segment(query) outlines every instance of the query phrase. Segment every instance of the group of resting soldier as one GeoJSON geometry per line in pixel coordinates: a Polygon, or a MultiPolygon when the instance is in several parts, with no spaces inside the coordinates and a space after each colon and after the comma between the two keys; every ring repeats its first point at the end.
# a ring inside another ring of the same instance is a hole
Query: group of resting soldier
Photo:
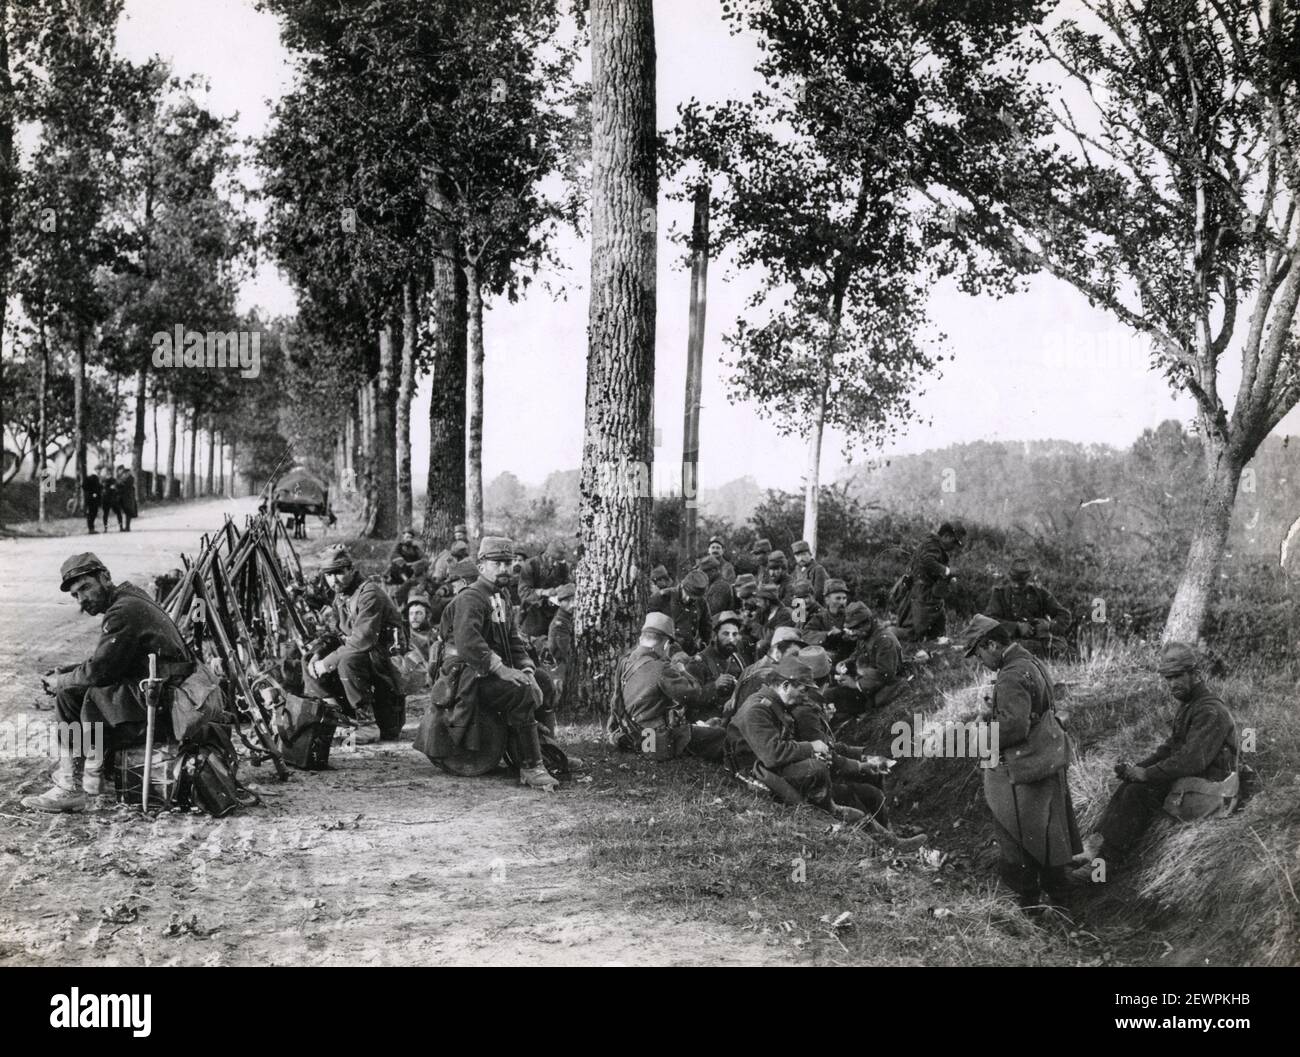
{"type": "MultiPolygon", "coordinates": [[[[742,777],[759,782],[788,804],[813,804],[899,848],[921,843],[925,835],[902,839],[890,829],[881,785],[892,762],[836,739],[832,717],[885,704],[901,685],[902,651],[898,637],[861,602],[849,602],[844,582],[824,576],[806,547],[797,544],[794,574],[770,553],[758,571],[738,573],[713,539],[709,554],[677,584],[660,584],[635,646],[616,666],[608,729],[611,744],[658,757],[689,755],[723,764],[742,777]]],[[[454,692],[496,712],[514,733],[522,785],[548,791],[559,785],[543,763],[541,739],[554,730],[555,683],[539,658],[539,638],[559,658],[572,649],[572,586],[562,552],[554,547],[530,565],[504,537],[484,537],[471,563],[461,540],[405,579],[435,576],[438,600],[412,621],[412,591],[406,593],[407,623],[379,579],[363,577],[345,548],[334,548],[321,571],[339,638],[303,660],[307,693],[338,700],[353,721],[392,741],[401,734],[406,709],[392,660],[406,631],[421,630],[432,676],[453,667],[459,679],[454,692]],[[525,635],[526,610],[516,615],[516,597],[551,605],[544,636],[525,635]]],[[[1160,654],[1159,670],[1178,705],[1168,740],[1142,762],[1117,764],[1118,785],[1094,834],[1081,841],[1070,800],[1066,762],[1018,782],[1008,760],[1022,755],[1053,707],[1051,675],[1034,649],[1043,626],[1015,613],[977,614],[962,636],[968,653],[996,675],[984,718],[999,723],[1001,760],[983,775],[1001,853],[1001,875],[1028,906],[1044,896],[1059,901],[1069,866],[1090,870],[1099,858],[1121,859],[1133,849],[1180,779],[1199,780],[1210,803],[1238,774],[1238,747],[1234,718],[1203,678],[1195,651],[1172,642],[1160,654]]],[[[117,584],[95,554],[70,557],[61,568],[61,590],[71,594],[84,613],[103,617],[100,641],[88,660],[46,674],[41,683],[56,697],[59,719],[85,726],[88,737],[62,746],[51,790],[21,801],[29,810],[80,811],[103,790],[103,754],[85,761],[88,745],[107,752],[142,742],[145,716],[140,687],[154,653],[163,683],[175,687],[193,671],[195,656],[175,624],[150,596],[128,583],[117,584]]],[[[932,573],[951,578],[948,554],[960,547],[958,532],[939,532],[932,573]]],[[[1015,589],[1008,589],[1000,604],[1016,606],[1015,589]]]]}

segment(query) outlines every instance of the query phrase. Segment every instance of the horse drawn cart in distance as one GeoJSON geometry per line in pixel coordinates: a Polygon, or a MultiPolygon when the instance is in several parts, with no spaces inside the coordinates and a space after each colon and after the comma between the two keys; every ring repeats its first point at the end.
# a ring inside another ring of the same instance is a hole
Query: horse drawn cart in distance
{"type": "Polygon", "coordinates": [[[291,515],[293,520],[292,533],[295,539],[306,539],[305,518],[310,514],[326,518],[331,525],[335,519],[330,510],[328,487],[305,469],[296,466],[282,475],[275,483],[271,492],[271,514],[276,517],[282,512],[291,515]]]}

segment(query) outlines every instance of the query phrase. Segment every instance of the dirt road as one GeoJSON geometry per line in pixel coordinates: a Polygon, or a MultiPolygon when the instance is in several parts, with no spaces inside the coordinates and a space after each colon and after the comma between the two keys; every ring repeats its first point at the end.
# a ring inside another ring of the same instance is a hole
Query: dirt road
{"type": "MultiPolygon", "coordinates": [[[[269,769],[247,770],[266,805],[223,820],[179,812],[148,819],[123,804],[81,815],[37,816],[19,807],[20,796],[43,789],[49,761],[9,751],[0,763],[0,965],[117,964],[583,964],[759,964],[788,958],[761,938],[735,930],[628,914],[616,890],[594,879],[573,833],[584,812],[596,809],[583,784],[568,785],[551,797],[520,790],[506,774],[476,780],[444,777],[410,747],[410,728],[402,745],[335,753],[332,770],[276,783],[269,769]]],[[[39,688],[38,673],[88,654],[99,627],[58,590],[58,565],[70,553],[93,549],[118,579],[146,585],[150,576],[180,564],[179,553],[196,551],[200,533],[218,528],[226,511],[242,519],[253,500],[205,502],[148,514],[127,534],[0,540],[0,720],[13,730],[54,718],[39,688]]]]}

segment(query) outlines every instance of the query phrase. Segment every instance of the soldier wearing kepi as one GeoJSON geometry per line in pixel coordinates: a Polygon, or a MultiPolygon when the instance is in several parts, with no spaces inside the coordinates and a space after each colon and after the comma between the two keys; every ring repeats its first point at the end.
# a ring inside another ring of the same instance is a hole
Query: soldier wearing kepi
{"type": "Polygon", "coordinates": [[[673,757],[686,754],[712,760],[720,760],[725,733],[721,727],[697,726],[687,721],[687,711],[708,705],[706,693],[684,667],[669,661],[670,644],[676,642],[676,631],[670,618],[663,613],[647,613],[638,643],[617,665],[614,674],[614,688],[607,728],[608,742],[625,751],[636,751],[661,757],[673,757]]]}
{"type": "Polygon", "coordinates": [[[1158,658],[1158,671],[1179,706],[1171,724],[1170,737],[1150,755],[1137,764],[1121,760],[1114,769],[1121,781],[1101,817],[1098,832],[1090,834],[1079,857],[1086,871],[1097,856],[1122,860],[1132,849],[1166,801],[1175,783],[1182,780],[1205,808],[1189,817],[1208,817],[1229,812],[1238,797],[1238,743],[1234,718],[1220,697],[1205,683],[1195,651],[1185,643],[1171,642],[1164,646],[1158,658]]]}
{"type": "Polygon", "coordinates": [[[567,583],[556,589],[553,596],[557,609],[548,630],[548,649],[556,666],[555,679],[557,694],[561,692],[565,678],[574,658],[574,620],[573,611],[576,599],[576,586],[572,583],[567,583]]]}
{"type": "Polygon", "coordinates": [[[707,550],[708,555],[718,562],[721,577],[726,581],[735,584],[737,572],[733,564],[726,559],[724,543],[721,537],[715,535],[710,538],[707,550]]]}
{"type": "Polygon", "coordinates": [[[1042,657],[1048,654],[1054,636],[1064,636],[1069,629],[1070,613],[1044,588],[1031,582],[1032,570],[1028,557],[1018,555],[1013,558],[1009,571],[1009,583],[992,588],[985,614],[1000,621],[1015,641],[1019,642],[1036,655],[1042,657]]]}
{"type": "Polygon", "coordinates": [[[1037,906],[1044,892],[1054,903],[1065,904],[1068,899],[1067,866],[1081,847],[1068,784],[1068,741],[1055,716],[1052,679],[1044,663],[1012,640],[1000,622],[981,614],[974,617],[963,633],[967,656],[975,656],[984,667],[996,673],[990,708],[981,712],[981,717],[996,722],[998,759],[995,766],[983,768],[985,798],[993,817],[1000,855],[1000,875],[1026,908],[1037,906]]]}
{"type": "Polygon", "coordinates": [[[793,576],[795,583],[806,581],[812,585],[813,597],[819,604],[824,601],[828,576],[824,566],[817,562],[807,541],[800,540],[793,545],[792,549],[796,564],[793,576]]]}
{"type": "MultiPolygon", "coordinates": [[[[101,636],[94,652],[84,663],[44,675],[42,685],[55,696],[60,723],[82,726],[80,743],[61,744],[53,787],[42,795],[23,798],[24,808],[53,812],[82,811],[86,806],[86,796],[102,793],[102,768],[106,752],[144,742],[147,715],[138,684],[149,675],[149,654],[157,654],[157,675],[170,688],[180,684],[195,670],[190,652],[174,622],[147,594],[129,583],[115,585],[108,570],[92,552],[70,556],[61,566],[61,591],[71,593],[84,613],[103,616],[101,636]]],[[[168,724],[157,738],[163,741],[170,724],[160,709],[158,722],[168,724]]]]}
{"type": "Polygon", "coordinates": [[[945,602],[951,585],[956,578],[951,566],[953,556],[965,545],[966,529],[959,521],[944,523],[919,546],[913,557],[909,572],[911,578],[910,601],[906,614],[900,616],[900,629],[906,628],[914,642],[944,637],[946,626],[945,602]]]}
{"type": "Polygon", "coordinates": [[[713,641],[687,664],[687,669],[712,699],[707,708],[696,715],[690,715],[690,719],[720,717],[745,668],[739,655],[741,617],[733,611],[722,611],[713,618],[713,641]]]}
{"type": "Polygon", "coordinates": [[[473,694],[479,707],[492,708],[515,733],[520,753],[520,785],[552,792],[560,785],[543,764],[536,712],[542,707],[543,695],[533,671],[535,666],[518,629],[512,607],[505,594],[516,549],[509,538],[486,536],[480,542],[478,556],[479,578],[457,596],[453,604],[454,644],[462,668],[456,695],[463,700],[473,694]]]}
{"type": "Polygon", "coordinates": [[[655,597],[647,607],[648,612],[659,612],[668,615],[672,619],[675,629],[675,636],[682,650],[689,654],[697,653],[708,642],[710,635],[710,620],[706,597],[708,582],[707,575],[696,568],[686,575],[678,589],[655,597]]]}
{"type": "Polygon", "coordinates": [[[468,530],[466,525],[461,524],[453,527],[453,538],[451,543],[435,557],[432,567],[432,577],[435,582],[440,583],[447,580],[449,570],[452,564],[458,561],[468,559],[471,549],[468,540],[468,530]]]}
{"type": "Polygon", "coordinates": [[[379,583],[363,579],[346,547],[341,545],[333,548],[321,570],[334,593],[334,609],[344,642],[329,654],[308,661],[304,681],[310,693],[338,700],[357,723],[356,744],[398,740],[405,721],[405,700],[401,688],[401,679],[389,651],[401,641],[405,621],[379,583]]]}
{"type": "Polygon", "coordinates": [[[708,579],[705,600],[710,615],[715,616],[719,613],[736,609],[736,602],[733,584],[724,578],[721,565],[717,559],[711,555],[706,555],[699,563],[698,568],[708,579]]]}

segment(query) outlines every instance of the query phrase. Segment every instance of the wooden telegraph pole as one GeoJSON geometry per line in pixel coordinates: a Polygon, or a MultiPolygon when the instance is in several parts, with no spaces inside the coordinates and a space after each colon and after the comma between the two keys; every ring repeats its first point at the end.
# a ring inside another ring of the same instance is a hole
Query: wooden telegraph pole
{"type": "Polygon", "coordinates": [[[682,466],[682,491],[685,501],[682,535],[682,546],[688,562],[696,556],[698,547],[697,530],[699,437],[699,419],[702,391],[702,362],[705,324],[709,224],[709,189],[706,183],[696,189],[694,197],[694,214],[691,244],[691,273],[682,466]]]}

